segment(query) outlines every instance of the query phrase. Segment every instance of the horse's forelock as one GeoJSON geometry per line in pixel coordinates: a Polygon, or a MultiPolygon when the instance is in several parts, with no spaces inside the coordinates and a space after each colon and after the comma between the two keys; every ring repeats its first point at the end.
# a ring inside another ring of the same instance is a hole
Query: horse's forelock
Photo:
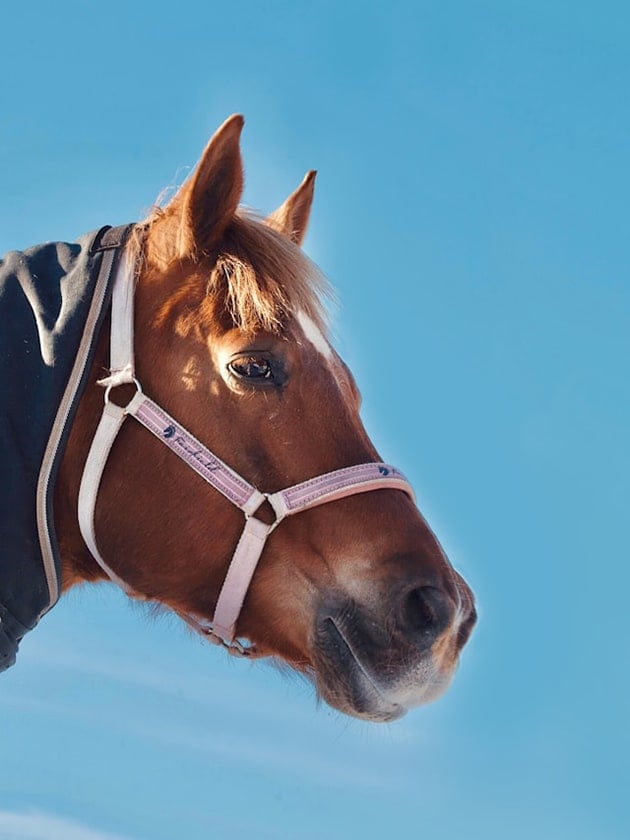
{"type": "MultiPolygon", "coordinates": [[[[334,297],[331,287],[316,265],[289,239],[266,224],[264,220],[247,211],[241,210],[227,226],[215,261],[207,277],[205,296],[221,302],[236,327],[251,334],[260,330],[276,333],[282,329],[288,319],[300,312],[305,312],[325,335],[328,331],[328,306],[334,297]]],[[[190,305],[189,297],[195,293],[195,284],[182,279],[182,283],[173,289],[170,299],[161,306],[160,321],[179,310],[182,303],[190,305]]],[[[147,236],[152,238],[152,248],[154,255],[161,244],[153,234],[167,213],[158,209],[143,228],[139,228],[135,243],[138,250],[141,264],[147,236]]]]}
{"type": "Polygon", "coordinates": [[[254,332],[261,329],[271,332],[279,332],[288,318],[300,311],[306,312],[322,331],[326,332],[328,320],[326,304],[333,298],[329,285],[319,270],[293,242],[268,226],[260,219],[249,213],[241,212],[226,229],[218,258],[209,278],[208,291],[210,295],[224,294],[228,310],[236,326],[246,332],[254,332]]]}

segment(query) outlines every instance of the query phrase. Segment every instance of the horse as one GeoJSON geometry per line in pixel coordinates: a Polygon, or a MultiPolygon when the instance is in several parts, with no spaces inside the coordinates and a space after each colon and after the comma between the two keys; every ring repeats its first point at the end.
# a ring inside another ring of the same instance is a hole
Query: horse
{"type": "Polygon", "coordinates": [[[411,487],[397,468],[383,464],[360,419],[360,394],[352,374],[330,343],[326,302],[331,289],[301,248],[311,212],[316,172],[310,171],[289,198],[266,219],[240,208],[244,177],[239,143],[244,119],[234,114],[213,135],[190,177],[164,207],[155,207],[145,220],[127,228],[100,231],[91,247],[101,258],[106,280],[101,316],[95,320],[93,349],[60,442],[58,466],[47,473],[58,580],[47,570],[51,601],[77,585],[113,580],[132,597],[174,612],[208,640],[247,658],[271,657],[310,677],[324,701],[345,714],[372,721],[390,721],[445,692],[476,619],[474,596],[416,506],[411,487]]]}

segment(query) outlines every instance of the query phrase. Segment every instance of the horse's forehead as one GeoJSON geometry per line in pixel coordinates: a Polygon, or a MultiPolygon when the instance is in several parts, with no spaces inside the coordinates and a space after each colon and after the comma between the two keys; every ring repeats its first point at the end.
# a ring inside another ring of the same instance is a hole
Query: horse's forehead
{"type": "Polygon", "coordinates": [[[303,310],[299,310],[296,315],[296,319],[300,326],[305,337],[326,360],[330,363],[332,362],[334,355],[332,348],[330,344],[320,329],[315,323],[303,310]]]}

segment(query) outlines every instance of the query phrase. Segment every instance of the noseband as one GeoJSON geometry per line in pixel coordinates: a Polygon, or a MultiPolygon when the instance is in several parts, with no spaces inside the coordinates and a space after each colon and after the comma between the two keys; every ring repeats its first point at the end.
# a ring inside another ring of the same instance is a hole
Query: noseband
{"type": "Polygon", "coordinates": [[[110,376],[98,383],[106,387],[104,409],[88,455],[81,481],[78,504],[79,525],[84,540],[95,560],[111,580],[133,596],[139,596],[101,557],[95,536],[94,515],[101,479],[113,444],[126,418],[133,417],[187,464],[195,472],[243,512],[245,523],[221,589],[212,622],[208,623],[189,613],[178,613],[193,629],[215,644],[222,645],[235,655],[256,656],[255,646],[244,646],[235,636],[236,624],[252,578],[269,536],[286,517],[331,501],[378,489],[398,489],[414,499],[413,490],[402,474],[392,466],[381,463],[366,463],[329,472],[271,494],[261,492],[229,467],[144,393],[135,376],[133,322],[134,269],[128,254],[123,251],[114,282],[112,297],[110,376]],[[137,390],[129,404],[123,407],[111,401],[110,394],[113,387],[134,383],[137,390]],[[275,521],[269,525],[253,515],[266,500],[275,513],[275,521]]]}

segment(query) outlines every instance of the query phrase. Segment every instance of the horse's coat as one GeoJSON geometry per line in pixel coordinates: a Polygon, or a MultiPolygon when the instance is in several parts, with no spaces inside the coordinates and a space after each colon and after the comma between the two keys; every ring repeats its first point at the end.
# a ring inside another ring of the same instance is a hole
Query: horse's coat
{"type": "Polygon", "coordinates": [[[82,393],[98,333],[110,296],[110,283],[118,247],[123,243],[127,228],[105,228],[80,238],[76,243],[49,243],[6,255],[0,262],[0,456],[3,484],[0,500],[0,672],[14,664],[20,640],[37,622],[56,602],[61,588],[60,565],[52,511],[52,496],[56,474],[78,401],[82,393]]]}

